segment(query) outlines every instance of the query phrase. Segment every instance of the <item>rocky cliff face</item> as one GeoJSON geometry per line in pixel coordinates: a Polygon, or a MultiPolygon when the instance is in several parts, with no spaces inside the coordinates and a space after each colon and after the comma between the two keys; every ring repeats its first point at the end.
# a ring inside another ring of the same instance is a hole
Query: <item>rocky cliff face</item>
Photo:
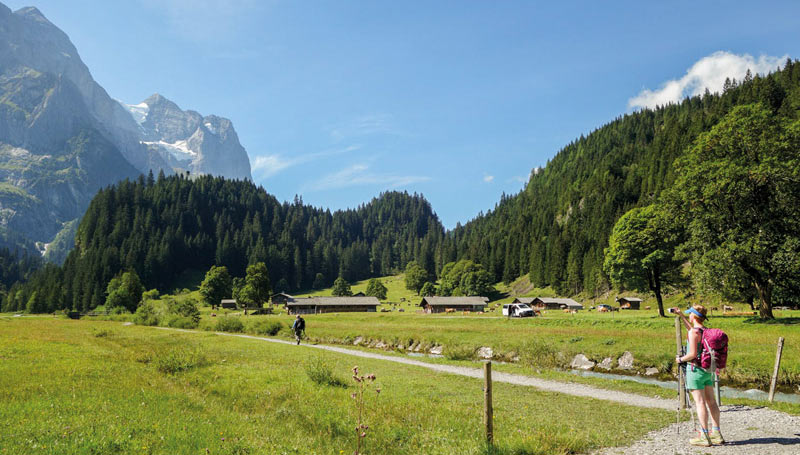
{"type": "Polygon", "coordinates": [[[125,105],[134,120],[139,124],[142,144],[146,145],[151,152],[156,152],[175,170],[187,170],[194,174],[210,174],[239,179],[251,179],[251,170],[248,156],[241,144],[230,120],[212,115],[204,117],[200,114],[191,110],[183,111],[173,102],[158,94],[154,94],[138,105],[125,105]]]}
{"type": "MultiPolygon", "coordinates": [[[[67,35],[50,22],[35,8],[25,8],[13,12],[0,2],[0,246],[32,248],[49,244],[62,229],[74,227],[72,221],[80,218],[97,190],[125,178],[134,178],[151,170],[168,173],[186,170],[235,178],[250,178],[250,163],[229,120],[212,116],[204,117],[193,111],[183,111],[164,97],[154,96],[132,110],[111,98],[101,86],[95,82],[67,35]]],[[[66,243],[62,234],[60,243],[66,243]]]]}

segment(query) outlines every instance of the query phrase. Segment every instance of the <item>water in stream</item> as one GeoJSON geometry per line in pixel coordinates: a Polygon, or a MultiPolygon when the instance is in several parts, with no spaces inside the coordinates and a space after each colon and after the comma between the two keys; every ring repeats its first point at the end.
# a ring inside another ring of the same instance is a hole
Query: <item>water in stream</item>
{"type": "MultiPolygon", "coordinates": [[[[586,377],[593,377],[607,379],[635,381],[641,383],[655,385],[665,388],[677,391],[678,383],[673,381],[665,381],[638,376],[630,376],[579,370],[568,370],[573,374],[586,377]]],[[[742,398],[766,401],[768,398],[768,393],[757,389],[742,390],[724,386],[721,386],[720,393],[722,398],[742,398]]],[[[800,394],[796,394],[776,392],[774,397],[774,401],[800,404],[800,394]]]]}

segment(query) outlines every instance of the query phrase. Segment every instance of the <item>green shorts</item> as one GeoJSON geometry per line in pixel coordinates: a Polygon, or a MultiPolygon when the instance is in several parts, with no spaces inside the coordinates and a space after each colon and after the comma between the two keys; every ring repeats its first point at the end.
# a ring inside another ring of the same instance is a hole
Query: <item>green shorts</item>
{"type": "Polygon", "coordinates": [[[686,388],[689,390],[701,390],[708,386],[714,386],[714,381],[712,373],[692,364],[688,364],[686,367],[686,388]]]}

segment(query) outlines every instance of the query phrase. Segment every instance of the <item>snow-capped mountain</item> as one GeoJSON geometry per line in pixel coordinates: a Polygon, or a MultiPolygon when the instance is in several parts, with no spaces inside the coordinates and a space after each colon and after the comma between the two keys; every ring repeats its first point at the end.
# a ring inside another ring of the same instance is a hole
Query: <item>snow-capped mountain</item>
{"type": "MultiPolygon", "coordinates": [[[[36,8],[29,7],[13,12],[0,2],[0,246],[19,247],[31,250],[51,243],[60,231],[72,231],[97,190],[122,179],[163,170],[167,174],[186,171],[250,180],[250,163],[230,121],[216,116],[204,116],[192,111],[182,111],[177,105],[156,94],[138,105],[126,106],[113,99],[94,79],[67,35],[52,23],[36,8]]],[[[63,245],[71,245],[70,241],[59,241],[63,245]]]]}
{"type": "Polygon", "coordinates": [[[238,137],[230,120],[213,115],[205,116],[191,110],[184,111],[171,101],[158,94],[154,94],[141,103],[133,105],[123,104],[139,127],[141,136],[140,143],[153,152],[157,152],[174,170],[187,170],[194,174],[207,174],[222,175],[230,178],[251,179],[250,163],[245,150],[239,142],[238,137]]]}

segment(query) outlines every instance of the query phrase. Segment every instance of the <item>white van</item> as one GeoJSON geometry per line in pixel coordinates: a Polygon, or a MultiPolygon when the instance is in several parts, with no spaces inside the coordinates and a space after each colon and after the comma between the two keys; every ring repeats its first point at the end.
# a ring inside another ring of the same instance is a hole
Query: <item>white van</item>
{"type": "Polygon", "coordinates": [[[504,304],[502,310],[503,316],[518,317],[531,317],[536,316],[532,308],[525,304],[519,303],[514,304],[504,304]]]}

